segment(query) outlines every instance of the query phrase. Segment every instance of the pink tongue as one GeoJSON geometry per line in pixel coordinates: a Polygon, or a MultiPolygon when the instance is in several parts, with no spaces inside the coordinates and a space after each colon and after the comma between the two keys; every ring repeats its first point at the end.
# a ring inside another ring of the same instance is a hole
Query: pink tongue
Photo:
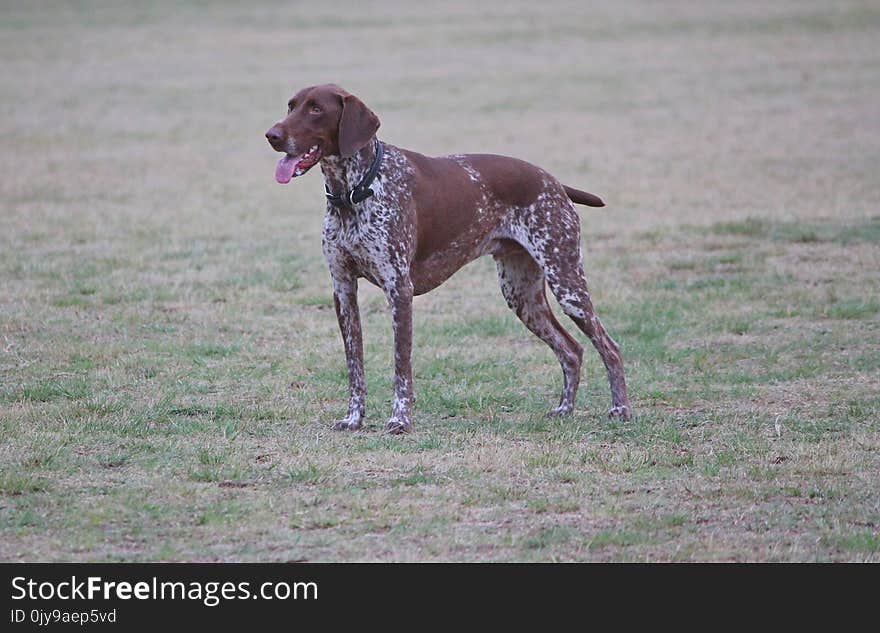
{"type": "Polygon", "coordinates": [[[276,167],[275,174],[276,181],[281,184],[287,184],[291,179],[298,162],[298,157],[292,157],[289,155],[285,154],[279,161],[276,167]]]}

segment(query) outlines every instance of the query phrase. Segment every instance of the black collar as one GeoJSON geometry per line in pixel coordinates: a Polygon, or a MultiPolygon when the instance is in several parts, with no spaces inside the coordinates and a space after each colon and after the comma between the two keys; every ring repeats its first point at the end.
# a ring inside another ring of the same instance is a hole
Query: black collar
{"type": "Polygon", "coordinates": [[[375,155],[374,160],[368,171],[357,185],[352,189],[342,194],[335,194],[331,193],[325,181],[325,194],[329,202],[333,205],[339,207],[354,207],[354,205],[363,201],[375,194],[369,187],[377,176],[384,153],[383,144],[376,137],[375,142],[375,155]]]}

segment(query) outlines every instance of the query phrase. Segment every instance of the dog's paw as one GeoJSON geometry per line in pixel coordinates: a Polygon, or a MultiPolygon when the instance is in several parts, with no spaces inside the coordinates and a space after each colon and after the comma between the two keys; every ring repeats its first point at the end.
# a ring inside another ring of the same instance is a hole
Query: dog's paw
{"type": "Polygon", "coordinates": [[[408,419],[395,416],[388,420],[385,426],[385,432],[392,435],[398,435],[408,433],[413,430],[413,423],[408,419]]]}
{"type": "Polygon", "coordinates": [[[343,419],[338,420],[332,425],[333,430],[349,430],[354,431],[359,430],[362,426],[362,416],[349,416],[343,419]]]}
{"type": "Polygon", "coordinates": [[[565,404],[567,405],[561,405],[550,411],[546,413],[545,418],[553,418],[567,416],[571,415],[573,411],[573,406],[565,404]]]}
{"type": "Polygon", "coordinates": [[[615,406],[610,409],[608,413],[608,417],[612,419],[619,418],[623,420],[630,420],[632,415],[630,407],[626,405],[621,405],[619,406],[615,406]]]}

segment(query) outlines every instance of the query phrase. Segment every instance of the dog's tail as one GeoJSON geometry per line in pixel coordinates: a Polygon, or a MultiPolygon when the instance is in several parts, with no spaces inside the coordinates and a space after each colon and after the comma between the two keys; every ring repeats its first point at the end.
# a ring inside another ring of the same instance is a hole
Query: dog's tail
{"type": "Polygon", "coordinates": [[[570,200],[575,203],[593,207],[601,207],[605,206],[601,198],[593,194],[589,193],[564,185],[563,186],[565,191],[570,200]]]}

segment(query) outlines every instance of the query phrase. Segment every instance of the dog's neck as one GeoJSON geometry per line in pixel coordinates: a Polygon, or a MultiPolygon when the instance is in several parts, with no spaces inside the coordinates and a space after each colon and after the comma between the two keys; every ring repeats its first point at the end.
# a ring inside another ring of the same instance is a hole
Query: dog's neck
{"type": "Polygon", "coordinates": [[[346,192],[358,185],[369,170],[376,156],[376,148],[375,137],[371,137],[368,143],[352,156],[347,158],[337,155],[323,157],[320,163],[325,183],[330,192],[337,193],[346,192]]]}

